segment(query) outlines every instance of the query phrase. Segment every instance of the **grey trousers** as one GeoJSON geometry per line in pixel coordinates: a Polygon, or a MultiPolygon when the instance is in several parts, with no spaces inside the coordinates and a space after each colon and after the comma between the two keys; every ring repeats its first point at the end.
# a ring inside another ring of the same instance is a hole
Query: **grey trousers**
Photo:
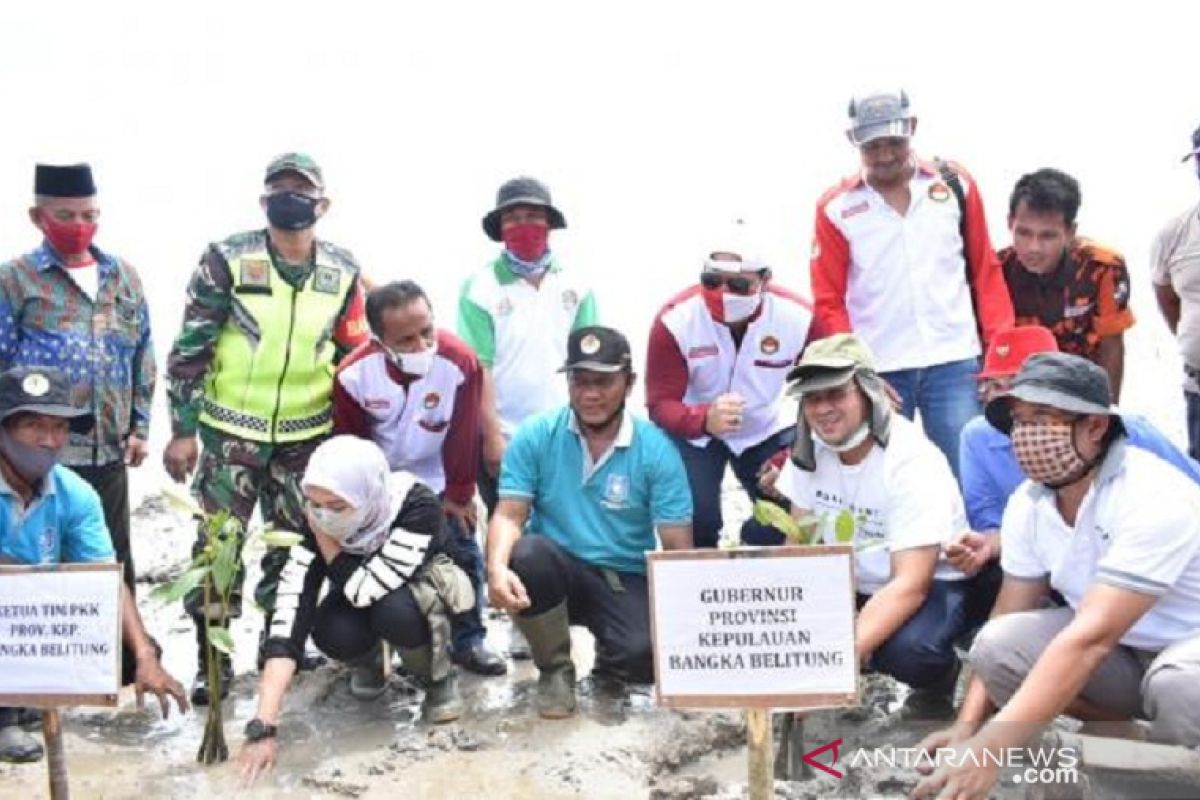
{"type": "MultiPolygon", "coordinates": [[[[1149,720],[1149,737],[1154,741],[1200,747],[1200,635],[1179,642],[1159,652],[1145,651],[1119,645],[1096,669],[1080,693],[1080,697],[1098,706],[1129,716],[1149,720]]],[[[989,700],[1001,708],[1015,693],[1051,641],[1072,621],[1075,611],[1068,606],[1009,614],[990,620],[976,638],[969,657],[972,668],[985,684],[989,700]]]]}

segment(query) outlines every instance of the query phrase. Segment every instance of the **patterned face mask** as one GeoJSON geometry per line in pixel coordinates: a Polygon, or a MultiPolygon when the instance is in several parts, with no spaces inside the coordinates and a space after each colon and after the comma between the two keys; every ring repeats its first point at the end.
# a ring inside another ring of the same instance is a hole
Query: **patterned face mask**
{"type": "Polygon", "coordinates": [[[1061,488],[1081,478],[1093,465],[1080,455],[1074,443],[1074,422],[1013,422],[1010,436],[1015,456],[1021,469],[1028,478],[1051,488],[1061,488]]]}

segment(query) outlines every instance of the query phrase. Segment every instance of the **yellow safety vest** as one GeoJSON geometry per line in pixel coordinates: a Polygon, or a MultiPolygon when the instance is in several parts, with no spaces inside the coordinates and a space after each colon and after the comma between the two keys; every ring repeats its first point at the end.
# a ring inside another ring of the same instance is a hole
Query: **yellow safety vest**
{"type": "Polygon", "coordinates": [[[318,241],[315,267],[300,289],[295,289],[277,273],[268,251],[266,232],[238,236],[216,245],[229,265],[233,281],[231,310],[217,338],[200,417],[202,424],[255,442],[282,443],[308,440],[332,430],[332,396],[335,346],[332,338],[339,316],[358,277],[358,267],[347,253],[318,241]]]}

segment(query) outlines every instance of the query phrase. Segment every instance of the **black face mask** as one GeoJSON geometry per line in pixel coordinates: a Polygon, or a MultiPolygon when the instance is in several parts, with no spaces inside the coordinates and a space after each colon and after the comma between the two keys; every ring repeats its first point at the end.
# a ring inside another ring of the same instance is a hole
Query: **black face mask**
{"type": "Polygon", "coordinates": [[[314,225],[317,219],[316,208],[321,200],[300,193],[285,191],[272,194],[267,197],[266,213],[271,226],[281,230],[296,231],[306,229],[314,225]]]}

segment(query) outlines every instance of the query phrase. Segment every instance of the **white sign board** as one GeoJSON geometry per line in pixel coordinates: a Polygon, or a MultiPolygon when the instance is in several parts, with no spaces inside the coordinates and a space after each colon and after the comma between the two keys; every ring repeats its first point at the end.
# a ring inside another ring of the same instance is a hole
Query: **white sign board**
{"type": "Polygon", "coordinates": [[[51,567],[0,567],[0,703],[32,705],[114,704],[120,681],[120,625],[121,569],[116,563],[51,567]]]}
{"type": "Polygon", "coordinates": [[[820,546],[660,552],[648,554],[657,692],[660,703],[674,707],[761,707],[785,710],[857,704],[857,661],[855,656],[853,554],[850,546],[820,546]]]}

